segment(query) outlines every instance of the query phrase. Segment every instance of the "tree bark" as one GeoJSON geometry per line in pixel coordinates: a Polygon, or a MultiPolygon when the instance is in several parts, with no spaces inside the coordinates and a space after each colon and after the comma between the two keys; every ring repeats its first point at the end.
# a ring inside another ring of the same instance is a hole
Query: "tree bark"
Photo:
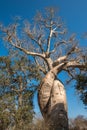
{"type": "MultiPolygon", "coordinates": [[[[23,88],[22,77],[20,75],[19,80],[19,86],[18,99],[18,108],[19,110],[22,109],[23,101],[23,97],[22,92],[23,94],[23,88]]],[[[21,129],[22,130],[23,130],[23,120],[21,115],[20,114],[19,126],[21,129]]]]}
{"type": "Polygon", "coordinates": [[[19,77],[19,87],[18,100],[18,105],[20,109],[22,106],[23,97],[22,96],[23,88],[22,77],[19,77]]]}
{"type": "Polygon", "coordinates": [[[57,80],[54,73],[50,71],[50,73],[49,71],[43,80],[40,86],[38,93],[38,100],[41,112],[43,116],[45,121],[49,127],[49,130],[68,130],[68,123],[67,108],[66,94],[63,84],[62,85],[61,81],[57,80]]]}

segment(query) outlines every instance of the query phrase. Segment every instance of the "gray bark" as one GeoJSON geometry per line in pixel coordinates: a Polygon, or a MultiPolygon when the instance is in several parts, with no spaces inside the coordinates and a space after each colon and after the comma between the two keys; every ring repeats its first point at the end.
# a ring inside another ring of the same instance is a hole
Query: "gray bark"
{"type": "Polygon", "coordinates": [[[46,122],[49,127],[49,130],[68,130],[68,122],[67,109],[66,94],[63,84],[58,80],[55,78],[55,74],[54,73],[50,71],[51,72],[48,72],[46,76],[43,80],[40,86],[38,93],[38,100],[41,111],[42,114],[46,122]]]}

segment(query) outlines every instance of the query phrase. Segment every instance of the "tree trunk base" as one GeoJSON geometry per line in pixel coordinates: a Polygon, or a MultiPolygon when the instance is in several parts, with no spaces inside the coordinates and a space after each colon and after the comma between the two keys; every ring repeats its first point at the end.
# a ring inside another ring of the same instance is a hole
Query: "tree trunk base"
{"type": "Polygon", "coordinates": [[[67,113],[64,109],[64,104],[60,103],[58,104],[56,104],[53,108],[50,113],[47,117],[46,122],[48,124],[49,128],[49,130],[68,130],[68,122],[67,113]]]}
{"type": "MultiPolygon", "coordinates": [[[[38,98],[39,104],[41,111],[42,114],[46,123],[49,127],[49,130],[68,130],[68,122],[67,109],[66,94],[63,84],[58,80],[53,79],[52,80],[49,78],[48,80],[47,76],[44,80],[45,81],[40,87],[40,89],[38,93],[38,98]],[[53,80],[52,85],[51,82],[53,80]]],[[[50,76],[51,78],[51,75],[50,76]]]]}
{"type": "Polygon", "coordinates": [[[49,105],[50,105],[47,115],[47,119],[44,119],[48,121],[46,121],[49,125],[49,130],[68,130],[68,121],[67,110],[66,95],[64,87],[62,83],[58,80],[54,80],[54,84],[52,88],[50,101],[49,105]]]}

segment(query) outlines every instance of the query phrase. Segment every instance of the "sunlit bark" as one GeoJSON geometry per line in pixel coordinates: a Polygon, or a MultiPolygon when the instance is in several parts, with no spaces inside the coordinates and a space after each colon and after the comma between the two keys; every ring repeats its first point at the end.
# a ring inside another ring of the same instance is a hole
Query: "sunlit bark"
{"type": "Polygon", "coordinates": [[[60,130],[65,129],[63,130],[68,130],[68,124],[67,109],[66,94],[63,84],[59,80],[55,79],[55,76],[53,72],[51,72],[46,75],[46,76],[43,80],[39,89],[38,96],[39,105],[41,110],[41,112],[44,118],[47,125],[49,126],[50,130],[60,130]]]}

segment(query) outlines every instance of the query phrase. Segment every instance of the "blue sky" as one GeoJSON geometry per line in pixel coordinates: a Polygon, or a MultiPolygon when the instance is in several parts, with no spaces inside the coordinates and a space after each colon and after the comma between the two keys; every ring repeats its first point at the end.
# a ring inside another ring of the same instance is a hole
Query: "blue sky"
{"type": "MultiPolygon", "coordinates": [[[[31,20],[36,13],[37,10],[39,10],[43,11],[44,9],[44,7],[54,6],[59,8],[59,14],[63,19],[66,24],[68,29],[70,33],[75,32],[78,36],[79,40],[82,33],[87,32],[87,0],[0,0],[0,20],[1,22],[6,24],[10,23],[11,18],[15,16],[20,16],[24,19],[28,19],[31,20]]],[[[74,85],[71,85],[67,87],[67,95],[68,105],[69,117],[75,117],[80,114],[80,115],[84,115],[87,116],[87,110],[85,110],[83,105],[79,99],[78,96],[76,96],[75,92],[72,86],[74,85]]],[[[0,55],[6,55],[7,53],[5,49],[2,44],[4,43],[0,42],[0,55]]],[[[38,114],[40,113],[38,108],[36,100],[36,95],[34,100],[35,102],[35,110],[38,114]]],[[[80,45],[83,46],[87,47],[87,43],[82,40],[81,41],[80,45]]],[[[62,79],[67,78],[64,75],[62,75],[61,74],[60,79],[64,78],[62,79]]]]}

